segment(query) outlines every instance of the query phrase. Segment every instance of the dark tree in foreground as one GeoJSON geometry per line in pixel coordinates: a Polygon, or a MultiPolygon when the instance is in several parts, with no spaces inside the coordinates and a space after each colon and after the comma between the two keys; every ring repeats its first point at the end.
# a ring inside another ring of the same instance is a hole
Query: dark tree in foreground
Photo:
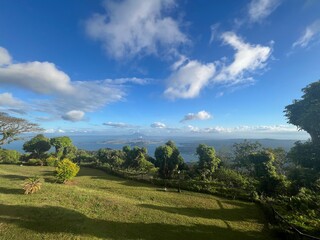
{"type": "Polygon", "coordinates": [[[294,100],[292,104],[285,107],[285,115],[288,119],[288,123],[295,125],[301,130],[304,130],[309,133],[314,144],[320,144],[320,81],[309,84],[309,85],[302,89],[304,94],[300,100],[294,100]]]}
{"type": "Polygon", "coordinates": [[[22,133],[33,132],[38,132],[43,130],[44,129],[40,128],[38,124],[31,123],[24,119],[10,116],[6,113],[0,112],[0,146],[4,144],[6,144],[19,139],[18,135],[22,133]]]}

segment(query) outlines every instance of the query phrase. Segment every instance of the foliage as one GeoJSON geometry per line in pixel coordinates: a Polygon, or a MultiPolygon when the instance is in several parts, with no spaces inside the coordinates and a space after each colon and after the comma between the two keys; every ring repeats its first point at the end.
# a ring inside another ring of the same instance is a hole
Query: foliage
{"type": "Polygon", "coordinates": [[[58,182],[65,183],[65,182],[70,180],[76,176],[80,169],[80,167],[76,164],[71,161],[72,160],[66,159],[62,159],[58,164],[56,168],[56,177],[58,181],[58,182]]]}
{"type": "Polygon", "coordinates": [[[168,141],[165,145],[157,147],[155,151],[155,157],[156,159],[155,166],[159,168],[159,175],[161,178],[168,179],[173,178],[175,173],[178,169],[182,169],[184,165],[184,161],[178,149],[173,141],[168,141]]]}
{"type": "Polygon", "coordinates": [[[248,156],[251,154],[262,150],[262,145],[258,142],[251,142],[247,140],[245,140],[242,142],[233,144],[234,159],[234,163],[235,167],[239,170],[245,171],[245,172],[250,174],[252,170],[252,164],[249,159],[248,156]]]}
{"type": "Polygon", "coordinates": [[[19,139],[17,136],[22,133],[31,132],[41,131],[44,130],[38,126],[40,125],[32,123],[31,123],[24,119],[10,116],[6,113],[0,112],[0,137],[1,135],[0,141],[0,145],[6,144],[19,139]]]}
{"type": "Polygon", "coordinates": [[[14,150],[0,149],[0,163],[7,164],[17,164],[19,161],[21,154],[18,152],[14,150]]]}
{"type": "Polygon", "coordinates": [[[56,155],[59,159],[68,158],[73,159],[76,157],[76,153],[77,149],[73,144],[71,139],[69,137],[65,136],[63,136],[59,137],[51,138],[50,141],[51,145],[55,147],[56,155]]]}
{"type": "Polygon", "coordinates": [[[32,194],[40,190],[41,188],[42,183],[40,182],[40,178],[37,176],[33,176],[35,177],[28,178],[24,184],[24,185],[23,189],[25,190],[24,194],[32,194]]]}
{"type": "Polygon", "coordinates": [[[46,158],[45,163],[47,166],[55,166],[53,167],[57,166],[57,165],[59,161],[59,159],[53,156],[50,156],[46,158]]]}
{"type": "Polygon", "coordinates": [[[320,143],[320,94],[320,81],[315,82],[308,85],[304,88],[302,90],[304,94],[302,95],[302,99],[298,100],[294,100],[293,103],[285,107],[285,115],[288,119],[288,123],[295,125],[300,129],[304,130],[310,134],[313,143],[319,145],[320,143]]]}
{"type": "Polygon", "coordinates": [[[96,156],[100,163],[109,165],[111,169],[117,169],[121,167],[124,162],[123,158],[123,152],[119,150],[114,150],[106,148],[101,148],[103,149],[99,149],[96,156]]]}
{"type": "Polygon", "coordinates": [[[226,187],[231,188],[250,189],[248,188],[254,189],[253,182],[254,181],[236,171],[231,169],[225,168],[219,168],[218,170],[214,172],[213,177],[214,181],[218,181],[224,183],[226,187]]]}
{"type": "Polygon", "coordinates": [[[28,160],[26,164],[30,166],[43,166],[44,164],[44,162],[40,159],[34,159],[32,158],[28,160]]]}
{"type": "Polygon", "coordinates": [[[212,173],[217,169],[220,162],[220,160],[215,154],[215,149],[212,147],[208,146],[204,144],[200,144],[197,148],[196,152],[199,157],[198,168],[198,169],[205,180],[206,179],[208,178],[211,179],[212,173]]]}
{"type": "Polygon", "coordinates": [[[49,150],[50,150],[51,146],[50,144],[50,140],[43,135],[42,134],[38,134],[38,135],[34,137],[30,140],[24,143],[23,148],[26,152],[30,152],[34,157],[38,158],[42,157],[43,154],[49,150]]]}
{"type": "Polygon", "coordinates": [[[275,195],[280,193],[282,194],[286,193],[288,188],[289,182],[287,181],[285,176],[277,173],[276,168],[274,164],[275,159],[273,153],[266,151],[262,151],[250,154],[248,157],[249,161],[253,166],[254,172],[254,176],[259,182],[259,191],[268,195],[275,195]]]}
{"type": "Polygon", "coordinates": [[[300,228],[301,230],[314,232],[316,234],[320,234],[320,194],[316,192],[306,188],[301,188],[297,194],[293,196],[287,197],[289,196],[280,196],[275,202],[276,207],[285,218],[287,220],[292,224],[300,228]]]}
{"type": "Polygon", "coordinates": [[[86,150],[78,149],[75,154],[75,158],[73,160],[79,164],[82,163],[90,163],[97,162],[97,159],[94,153],[95,152],[88,151],[86,150]]]}
{"type": "Polygon", "coordinates": [[[319,146],[310,141],[304,142],[298,141],[294,143],[296,144],[292,147],[288,154],[288,158],[294,163],[303,167],[313,169],[320,170],[320,150],[319,146]]]}

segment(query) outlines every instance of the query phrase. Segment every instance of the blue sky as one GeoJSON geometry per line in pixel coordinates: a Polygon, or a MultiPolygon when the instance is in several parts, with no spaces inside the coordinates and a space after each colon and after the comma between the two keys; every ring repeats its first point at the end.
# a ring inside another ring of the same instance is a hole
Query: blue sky
{"type": "Polygon", "coordinates": [[[287,124],[283,112],[285,106],[301,96],[301,88],[319,79],[320,71],[320,2],[316,0],[229,0],[223,1],[201,0],[144,0],[100,1],[78,0],[65,1],[19,0],[2,0],[0,4],[0,111],[38,123],[49,132],[123,134],[139,131],[151,135],[171,135],[222,138],[269,138],[306,139],[308,135],[287,124]]]}

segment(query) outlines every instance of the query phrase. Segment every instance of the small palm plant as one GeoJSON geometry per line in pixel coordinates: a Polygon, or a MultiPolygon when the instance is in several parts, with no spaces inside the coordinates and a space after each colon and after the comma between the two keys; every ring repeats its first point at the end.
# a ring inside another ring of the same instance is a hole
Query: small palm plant
{"type": "Polygon", "coordinates": [[[40,182],[40,178],[37,176],[33,176],[35,177],[28,178],[24,184],[24,185],[23,189],[25,190],[24,194],[31,194],[36,192],[40,190],[41,188],[42,183],[40,182]]]}

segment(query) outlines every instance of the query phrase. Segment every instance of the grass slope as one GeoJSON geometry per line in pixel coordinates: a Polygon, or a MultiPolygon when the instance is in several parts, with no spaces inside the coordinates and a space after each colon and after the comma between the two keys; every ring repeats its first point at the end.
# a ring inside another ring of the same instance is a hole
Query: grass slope
{"type": "Polygon", "coordinates": [[[241,239],[273,239],[262,214],[258,207],[251,203],[227,200],[213,196],[189,192],[178,193],[174,192],[164,192],[153,186],[134,182],[110,176],[101,171],[87,168],[82,168],[79,174],[72,183],[65,185],[53,183],[53,167],[34,167],[6,165],[0,165],[0,239],[128,239],[142,239],[146,240],[157,239],[241,239]],[[30,195],[23,195],[22,185],[25,179],[34,175],[39,175],[45,180],[40,192],[30,195]]]}

